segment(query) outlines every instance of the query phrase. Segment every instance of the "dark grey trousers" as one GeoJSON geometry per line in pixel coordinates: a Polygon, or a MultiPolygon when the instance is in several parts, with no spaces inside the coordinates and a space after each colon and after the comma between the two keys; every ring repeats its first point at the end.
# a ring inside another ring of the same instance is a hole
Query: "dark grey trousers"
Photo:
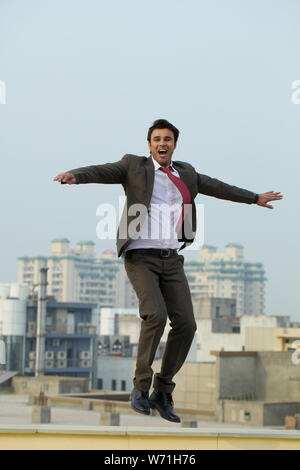
{"type": "Polygon", "coordinates": [[[165,351],[162,360],[161,370],[159,374],[155,374],[153,386],[160,391],[172,393],[176,385],[172,380],[183,364],[187,356],[197,328],[193,312],[190,290],[183,267],[184,257],[178,254],[167,258],[159,258],[152,255],[126,252],[124,261],[126,272],[139,300],[139,310],[142,321],[138,347],[136,368],[133,382],[136,389],[147,392],[151,387],[153,372],[151,366],[168,318],[170,322],[171,329],[168,335],[165,351]]]}

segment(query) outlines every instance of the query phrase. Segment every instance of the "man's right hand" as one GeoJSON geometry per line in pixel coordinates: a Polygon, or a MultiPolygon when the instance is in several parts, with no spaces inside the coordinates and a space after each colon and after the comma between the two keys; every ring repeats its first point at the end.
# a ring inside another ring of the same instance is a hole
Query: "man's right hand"
{"type": "Polygon", "coordinates": [[[63,184],[75,184],[76,182],[75,176],[71,173],[67,173],[62,173],[57,175],[53,180],[54,181],[60,182],[63,184]]]}

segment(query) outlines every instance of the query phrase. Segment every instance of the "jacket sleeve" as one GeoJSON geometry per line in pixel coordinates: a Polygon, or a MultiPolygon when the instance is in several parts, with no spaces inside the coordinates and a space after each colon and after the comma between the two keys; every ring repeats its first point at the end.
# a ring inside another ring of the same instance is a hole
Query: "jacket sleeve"
{"type": "Polygon", "coordinates": [[[128,155],[126,154],[121,160],[113,163],[109,163],[98,165],[93,165],[70,170],[68,172],[73,174],[76,180],[76,184],[98,183],[109,184],[124,184],[126,180],[127,176],[128,164],[128,155]]]}
{"type": "Polygon", "coordinates": [[[234,186],[228,184],[211,177],[197,173],[198,191],[199,193],[218,198],[232,201],[237,202],[249,204],[255,204],[258,199],[258,194],[251,191],[234,186]]]}

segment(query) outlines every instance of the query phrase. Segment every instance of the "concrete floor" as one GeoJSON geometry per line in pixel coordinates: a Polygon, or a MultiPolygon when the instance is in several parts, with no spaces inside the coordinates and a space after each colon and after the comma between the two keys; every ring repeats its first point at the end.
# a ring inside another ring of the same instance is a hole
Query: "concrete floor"
{"type": "MultiPolygon", "coordinates": [[[[32,423],[32,406],[28,406],[28,396],[24,395],[0,395],[0,425],[17,424],[24,425],[32,423]]],[[[59,408],[51,407],[51,424],[56,425],[80,425],[95,426],[100,425],[100,413],[95,411],[89,411],[65,408],[59,408]]],[[[120,426],[162,427],[177,427],[181,428],[183,426],[179,423],[172,423],[159,417],[149,416],[145,416],[137,414],[123,415],[120,416],[120,426]]],[[[284,427],[249,427],[235,424],[233,425],[202,420],[198,422],[198,427],[204,428],[217,429],[240,428],[245,431],[247,428],[252,430],[273,429],[284,429],[284,427]]]]}

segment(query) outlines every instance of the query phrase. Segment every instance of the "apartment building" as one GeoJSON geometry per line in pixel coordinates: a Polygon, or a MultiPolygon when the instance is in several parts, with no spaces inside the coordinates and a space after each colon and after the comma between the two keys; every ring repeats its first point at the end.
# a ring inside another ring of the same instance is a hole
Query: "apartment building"
{"type": "MultiPolygon", "coordinates": [[[[118,258],[115,252],[111,250],[105,250],[100,258],[95,255],[95,243],[91,241],[79,241],[74,249],[71,249],[69,240],[65,238],[52,240],[50,254],[46,256],[22,256],[18,258],[18,283],[26,283],[32,287],[38,283],[41,267],[48,267],[47,278],[48,282],[47,293],[54,296],[57,301],[66,302],[77,302],[100,303],[101,307],[114,308],[138,308],[138,301],[136,295],[128,279],[124,266],[123,260],[118,258]]],[[[184,267],[193,297],[208,297],[234,299],[236,303],[236,316],[247,315],[261,315],[265,313],[265,273],[262,263],[244,260],[243,246],[235,243],[228,243],[224,252],[217,252],[216,247],[205,245],[200,249],[198,260],[185,260],[184,267]]]]}
{"type": "Polygon", "coordinates": [[[234,299],[236,302],[236,316],[240,316],[245,314],[252,315],[261,315],[265,313],[265,272],[262,263],[256,262],[246,261],[244,257],[243,246],[236,243],[230,243],[226,245],[224,252],[218,252],[216,247],[208,245],[204,245],[200,250],[198,260],[188,261],[185,262],[185,270],[191,291],[192,297],[209,297],[234,299]]]}
{"type": "Polygon", "coordinates": [[[50,254],[46,256],[22,256],[18,258],[18,283],[28,283],[32,290],[39,281],[41,267],[47,267],[47,296],[54,296],[58,302],[74,302],[99,303],[103,307],[133,308],[137,306],[137,299],[125,272],[123,261],[119,259],[113,250],[105,250],[101,257],[96,257],[94,241],[79,241],[74,249],[70,249],[70,241],[65,238],[57,238],[52,241],[50,254]]]}

